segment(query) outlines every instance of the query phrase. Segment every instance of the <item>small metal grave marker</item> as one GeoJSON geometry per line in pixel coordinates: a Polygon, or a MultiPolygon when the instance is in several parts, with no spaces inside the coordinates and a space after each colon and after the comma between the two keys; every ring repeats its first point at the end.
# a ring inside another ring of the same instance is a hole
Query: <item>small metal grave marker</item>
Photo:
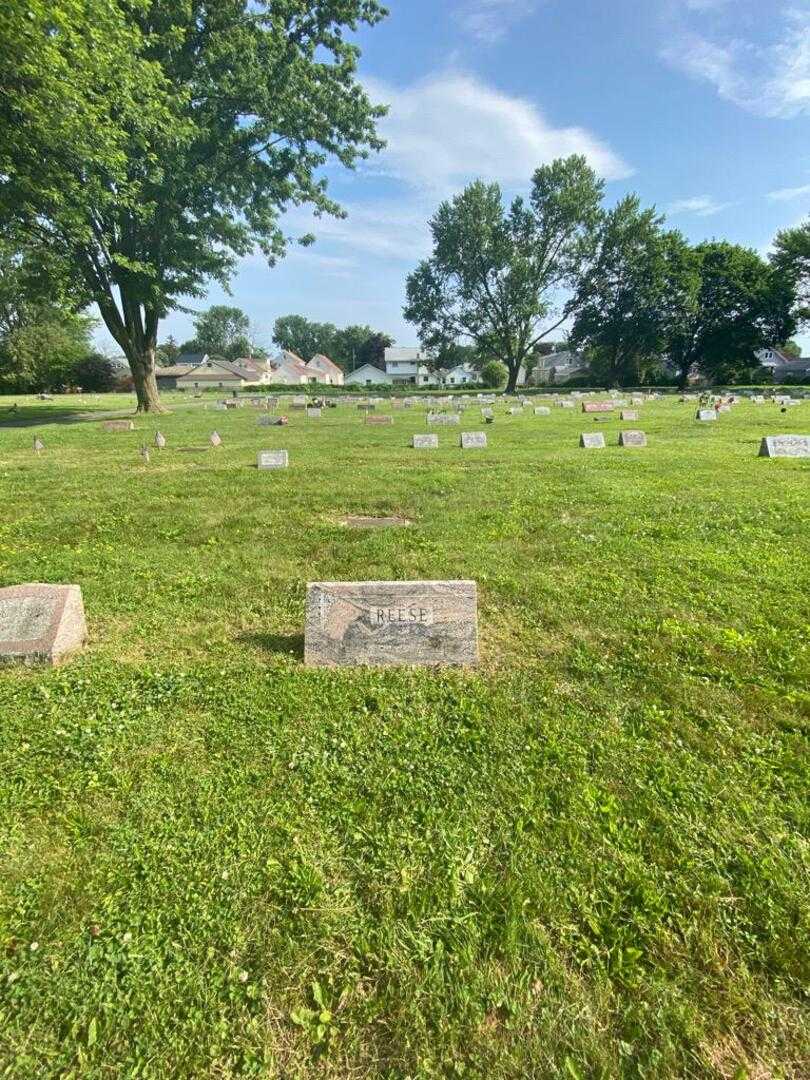
{"type": "Polygon", "coordinates": [[[474,581],[407,581],[317,582],[308,584],[305,636],[305,663],[309,666],[371,665],[384,666],[414,665],[418,666],[469,665],[477,663],[477,587],[474,581]]]}
{"type": "Polygon", "coordinates": [[[211,435],[209,439],[211,446],[216,447],[220,446],[222,444],[222,440],[218,432],[214,431],[211,435]]]}
{"type": "Polygon", "coordinates": [[[618,445],[622,447],[647,447],[646,433],[640,430],[626,430],[620,432],[619,436],[618,445]]]}
{"type": "Polygon", "coordinates": [[[485,432],[462,432],[460,438],[460,447],[465,450],[470,449],[483,448],[487,448],[487,437],[485,432]]]}
{"type": "Polygon", "coordinates": [[[605,448],[605,440],[603,432],[585,432],[580,434],[580,447],[592,449],[595,448],[605,448]]]}
{"type": "Polygon", "coordinates": [[[33,445],[34,452],[39,456],[41,451],[45,449],[44,443],[38,438],[34,438],[33,445]]]}
{"type": "Polygon", "coordinates": [[[262,470],[279,469],[288,467],[288,452],[285,448],[281,450],[275,450],[259,451],[257,458],[257,469],[262,470]]]}
{"type": "Polygon", "coordinates": [[[87,635],[81,591],[77,585],[60,585],[33,583],[0,589],[0,661],[31,663],[42,662],[56,665],[84,645],[87,635]]]}
{"type": "Polygon", "coordinates": [[[145,464],[149,464],[150,460],[150,454],[149,449],[146,445],[142,445],[140,449],[140,455],[145,464]]]}
{"type": "Polygon", "coordinates": [[[779,457],[802,458],[810,458],[810,435],[800,435],[784,434],[763,437],[760,447],[759,456],[774,458],[779,457]]]}
{"type": "Polygon", "coordinates": [[[438,434],[426,433],[422,434],[414,434],[412,437],[412,448],[417,449],[438,449],[438,434]]]}

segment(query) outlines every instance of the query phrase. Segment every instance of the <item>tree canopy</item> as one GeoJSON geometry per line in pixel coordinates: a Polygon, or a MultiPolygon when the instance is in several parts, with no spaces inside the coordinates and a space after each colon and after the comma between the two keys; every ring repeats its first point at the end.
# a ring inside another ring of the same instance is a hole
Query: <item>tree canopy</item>
{"type": "Polygon", "coordinates": [[[780,231],[775,238],[771,260],[772,265],[790,278],[794,285],[797,298],[797,319],[802,322],[810,321],[810,218],[801,225],[794,228],[780,231]]]}
{"type": "Polygon", "coordinates": [[[49,0],[7,0],[0,8],[0,219],[49,253],[77,296],[97,303],[106,326],[130,362],[140,409],[160,409],[154,374],[158,322],[187,297],[201,296],[211,278],[226,284],[239,258],[258,248],[272,264],[288,243],[278,219],[288,205],[310,202],[318,213],[340,213],[318,171],[331,156],[348,167],[380,145],[374,126],[382,111],[372,104],[356,79],[358,51],[345,32],[377,21],[385,14],[377,0],[193,0],[159,0],[56,2],[49,0]]]}
{"type": "Polygon", "coordinates": [[[393,339],[388,335],[369,326],[351,325],[341,329],[334,324],[311,321],[300,315],[288,315],[277,318],[274,325],[273,342],[281,348],[292,352],[306,360],[319,353],[327,356],[347,372],[367,362],[380,367],[384,361],[385,348],[393,344],[393,339]]]}
{"type": "Polygon", "coordinates": [[[230,305],[214,305],[208,309],[197,314],[194,320],[195,333],[192,339],[183,343],[177,351],[181,353],[198,353],[203,352],[230,360],[248,356],[264,356],[265,352],[256,343],[249,317],[240,308],[230,305]]]}
{"type": "Polygon", "coordinates": [[[594,251],[603,185],[582,156],[572,156],[539,168],[535,171],[528,201],[518,197],[504,208],[500,186],[476,180],[451,200],[443,202],[430,222],[434,251],[408,278],[405,317],[416,325],[423,346],[438,350],[453,342],[474,344],[480,352],[504,362],[509,372],[507,390],[514,390],[520,369],[542,338],[555,330],[571,313],[570,298],[575,294],[594,251]]]}

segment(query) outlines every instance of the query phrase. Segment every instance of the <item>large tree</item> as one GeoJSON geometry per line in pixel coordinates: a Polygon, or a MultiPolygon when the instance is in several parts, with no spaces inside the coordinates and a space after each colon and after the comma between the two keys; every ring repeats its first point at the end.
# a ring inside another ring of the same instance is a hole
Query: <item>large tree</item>
{"type": "Polygon", "coordinates": [[[711,382],[723,383],[745,378],[757,366],[756,351],[771,344],[788,340],[797,328],[794,313],[796,297],[793,281],[780,269],[769,265],[753,250],[725,242],[706,242],[692,249],[699,281],[696,294],[674,313],[669,335],[668,350],[670,362],[677,371],[681,385],[685,386],[691,372],[696,369],[711,382]]]}
{"type": "Polygon", "coordinates": [[[197,314],[194,320],[195,332],[194,338],[182,344],[182,353],[197,353],[202,352],[232,360],[248,356],[263,356],[265,351],[256,344],[249,317],[240,308],[230,305],[214,305],[208,309],[197,314]]]}
{"type": "Polygon", "coordinates": [[[680,234],[663,231],[663,219],[651,209],[642,210],[637,195],[629,195],[606,214],[600,228],[597,254],[583,281],[570,338],[571,347],[586,350],[593,374],[608,385],[640,385],[654,369],[660,368],[674,314],[681,311],[695,296],[699,280],[694,259],[680,234]]]}
{"type": "Polygon", "coordinates": [[[356,80],[357,47],[346,39],[346,31],[377,22],[385,12],[374,0],[46,0],[5,0],[0,10],[0,219],[59,258],[78,297],[97,303],[106,326],[129,360],[140,410],[161,410],[154,374],[159,320],[188,296],[200,296],[211,278],[226,283],[238,259],[258,247],[271,262],[283,253],[286,241],[279,224],[280,211],[290,204],[313,203],[317,213],[339,213],[318,171],[331,155],[347,166],[381,145],[374,131],[379,114],[356,80]]]}
{"type": "Polygon", "coordinates": [[[292,352],[307,361],[318,353],[326,355],[334,360],[333,352],[338,331],[336,326],[330,323],[321,323],[309,320],[304,316],[292,314],[276,318],[273,330],[273,342],[281,348],[292,352]]]}
{"type": "Polygon", "coordinates": [[[775,238],[771,260],[772,265],[787,274],[794,284],[798,302],[797,319],[803,322],[810,320],[810,218],[800,226],[780,231],[775,238]]]}
{"type": "Polygon", "coordinates": [[[559,327],[573,313],[572,299],[592,256],[599,219],[603,184],[580,155],[539,167],[534,174],[529,199],[517,198],[504,208],[500,186],[476,181],[453,199],[442,203],[430,223],[434,253],[408,277],[405,317],[416,325],[423,346],[439,350],[450,342],[472,343],[482,354],[502,360],[509,372],[507,391],[514,391],[520,369],[542,339],[559,327]]]}

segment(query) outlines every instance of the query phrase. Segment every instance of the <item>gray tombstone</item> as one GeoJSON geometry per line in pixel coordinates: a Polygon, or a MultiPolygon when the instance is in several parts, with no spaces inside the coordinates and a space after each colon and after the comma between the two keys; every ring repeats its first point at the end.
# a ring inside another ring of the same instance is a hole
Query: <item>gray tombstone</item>
{"type": "Polygon", "coordinates": [[[590,449],[601,448],[605,448],[605,440],[603,432],[585,432],[580,434],[580,447],[590,449]]]}
{"type": "Polygon", "coordinates": [[[288,468],[288,452],[285,448],[281,450],[274,450],[260,451],[257,456],[257,469],[262,470],[288,468]]]}
{"type": "Polygon", "coordinates": [[[43,662],[56,666],[83,646],[87,636],[81,590],[78,586],[32,583],[0,589],[0,661],[32,664],[43,662]]]}
{"type": "Polygon", "coordinates": [[[538,406],[534,408],[534,416],[545,416],[550,415],[551,411],[549,407],[542,406],[538,406]]]}
{"type": "Polygon", "coordinates": [[[487,447],[487,437],[485,432],[462,432],[460,436],[460,447],[465,450],[470,449],[481,449],[487,447]]]}
{"type": "Polygon", "coordinates": [[[365,425],[386,425],[393,424],[394,420],[393,416],[389,415],[384,415],[367,415],[364,420],[365,425]]]}
{"type": "Polygon", "coordinates": [[[638,411],[634,410],[625,409],[620,412],[620,419],[624,421],[638,421],[639,417],[638,411]]]}
{"type": "Polygon", "coordinates": [[[135,430],[135,425],[133,421],[129,420],[110,420],[105,422],[103,426],[105,431],[110,432],[131,431],[135,430]]]}
{"type": "Polygon", "coordinates": [[[460,423],[460,414],[456,413],[437,413],[429,412],[427,415],[427,421],[428,425],[454,425],[460,423]]]}
{"type": "Polygon", "coordinates": [[[437,449],[439,444],[438,441],[438,435],[430,433],[426,434],[414,434],[412,437],[412,447],[415,449],[437,449]]]}
{"type": "Polygon", "coordinates": [[[140,455],[145,464],[149,464],[150,460],[150,453],[149,449],[146,445],[142,445],[140,449],[140,455]]]}
{"type": "Polygon", "coordinates": [[[407,581],[317,582],[308,584],[305,636],[305,663],[309,666],[371,665],[380,666],[414,665],[419,666],[469,665],[477,663],[477,587],[475,581],[407,581]]]}
{"type": "Polygon", "coordinates": [[[164,435],[160,431],[156,431],[155,436],[154,443],[157,448],[163,450],[166,446],[166,440],[164,435]]]}
{"type": "Polygon", "coordinates": [[[618,445],[622,447],[635,447],[639,448],[648,446],[645,432],[638,430],[626,430],[619,433],[618,445]]]}
{"type": "Polygon", "coordinates": [[[772,458],[779,457],[802,458],[810,458],[810,435],[798,435],[784,434],[763,437],[760,447],[759,456],[772,458]]]}
{"type": "Polygon", "coordinates": [[[481,414],[484,419],[493,419],[494,415],[493,409],[489,407],[485,407],[481,409],[481,414]]]}
{"type": "Polygon", "coordinates": [[[509,411],[510,415],[518,416],[523,414],[523,408],[515,406],[516,407],[510,407],[509,411]]]}
{"type": "Polygon", "coordinates": [[[277,422],[276,418],[272,417],[268,415],[264,415],[259,417],[257,422],[260,427],[274,426],[277,422]]]}
{"type": "Polygon", "coordinates": [[[306,410],[306,416],[310,418],[319,419],[321,416],[321,408],[317,407],[308,407],[306,410]]]}
{"type": "Polygon", "coordinates": [[[214,447],[219,447],[222,443],[221,437],[217,431],[214,431],[211,435],[209,439],[210,445],[214,447]]]}
{"type": "Polygon", "coordinates": [[[717,420],[717,412],[713,409],[699,409],[696,414],[696,420],[705,422],[717,420]]]}
{"type": "Polygon", "coordinates": [[[44,443],[38,438],[34,438],[33,445],[34,452],[39,456],[40,452],[45,449],[44,443]]]}

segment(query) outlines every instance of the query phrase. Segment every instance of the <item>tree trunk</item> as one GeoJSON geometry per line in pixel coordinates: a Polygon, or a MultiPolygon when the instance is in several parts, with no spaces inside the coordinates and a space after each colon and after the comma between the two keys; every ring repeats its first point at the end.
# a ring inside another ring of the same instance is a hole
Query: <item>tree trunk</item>
{"type": "Polygon", "coordinates": [[[513,394],[515,391],[520,370],[520,363],[516,364],[512,362],[507,362],[508,376],[507,384],[505,390],[505,394],[513,394]]]}
{"type": "Polygon", "coordinates": [[[155,349],[147,348],[139,355],[128,357],[133,378],[137,402],[137,413],[163,413],[167,411],[160,401],[155,372],[155,349]]]}

